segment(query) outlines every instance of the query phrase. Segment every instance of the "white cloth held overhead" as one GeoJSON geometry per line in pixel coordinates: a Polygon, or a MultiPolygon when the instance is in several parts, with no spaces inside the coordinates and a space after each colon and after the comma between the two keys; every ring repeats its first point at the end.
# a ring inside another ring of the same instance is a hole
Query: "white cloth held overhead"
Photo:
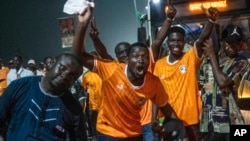
{"type": "Polygon", "coordinates": [[[81,14],[87,6],[87,5],[91,5],[89,6],[93,7],[95,6],[94,2],[90,2],[86,0],[67,0],[64,6],[63,12],[67,14],[71,14],[69,15],[76,14],[81,14]]]}

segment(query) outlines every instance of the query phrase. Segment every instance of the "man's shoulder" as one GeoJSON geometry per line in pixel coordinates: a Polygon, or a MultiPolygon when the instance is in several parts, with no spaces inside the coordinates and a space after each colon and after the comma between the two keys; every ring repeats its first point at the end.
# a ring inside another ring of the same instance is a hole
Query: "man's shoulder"
{"type": "Polygon", "coordinates": [[[29,74],[33,74],[33,72],[25,68],[22,69],[24,70],[20,73],[24,72],[22,73],[29,74]]]}
{"type": "Polygon", "coordinates": [[[151,84],[153,80],[153,82],[157,81],[161,81],[159,79],[159,77],[158,77],[152,73],[151,72],[147,72],[146,75],[146,81],[150,81],[151,84]]]}
{"type": "Polygon", "coordinates": [[[22,77],[13,81],[13,83],[18,85],[25,84],[33,84],[37,82],[41,81],[41,76],[25,76],[27,77],[22,77]]]}
{"type": "Polygon", "coordinates": [[[166,62],[167,56],[164,56],[160,58],[154,63],[156,64],[160,64],[166,62]]]}
{"type": "Polygon", "coordinates": [[[0,72],[2,70],[3,71],[7,71],[7,72],[11,70],[9,68],[4,66],[4,68],[3,66],[1,70],[0,68],[0,72]]]}
{"type": "Polygon", "coordinates": [[[16,73],[15,69],[11,68],[10,70],[9,68],[9,74],[14,73],[16,73]]]}

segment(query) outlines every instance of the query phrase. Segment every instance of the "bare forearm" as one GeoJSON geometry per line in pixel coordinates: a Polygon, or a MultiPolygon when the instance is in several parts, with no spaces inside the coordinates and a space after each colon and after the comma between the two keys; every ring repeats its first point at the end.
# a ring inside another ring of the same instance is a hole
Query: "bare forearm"
{"type": "Polygon", "coordinates": [[[104,59],[107,59],[114,60],[108,53],[106,49],[106,48],[102,42],[99,38],[100,37],[95,37],[97,38],[92,38],[92,40],[94,44],[94,46],[99,55],[104,59]]]}
{"type": "Polygon", "coordinates": [[[85,36],[88,25],[88,23],[86,22],[82,23],[79,23],[78,26],[78,30],[77,28],[73,44],[73,52],[78,55],[81,56],[85,51],[85,44],[84,46],[85,42],[84,44],[85,40],[85,36]]]}
{"type": "Polygon", "coordinates": [[[158,33],[156,38],[153,42],[151,47],[154,59],[154,61],[157,61],[158,57],[159,59],[160,54],[161,46],[167,35],[169,29],[175,16],[177,11],[176,10],[173,6],[172,4],[168,4],[166,14],[166,18],[163,24],[162,25],[162,26],[158,33]]]}
{"type": "Polygon", "coordinates": [[[154,61],[158,61],[156,60],[158,59],[160,54],[161,46],[167,35],[167,33],[171,25],[172,21],[170,19],[166,19],[163,24],[157,35],[156,39],[153,42],[151,46],[152,52],[154,57],[154,61]]]}
{"type": "Polygon", "coordinates": [[[178,117],[175,112],[173,108],[172,108],[170,104],[166,104],[165,106],[161,107],[160,108],[160,109],[164,115],[166,119],[167,118],[178,118],[178,117]]]}
{"type": "Polygon", "coordinates": [[[201,53],[198,55],[201,56],[203,51],[202,51],[201,47],[203,46],[204,41],[208,39],[212,32],[214,25],[214,23],[213,23],[209,21],[208,21],[207,25],[205,27],[202,31],[196,44],[196,46],[199,52],[200,49],[201,53]]]}
{"type": "Polygon", "coordinates": [[[212,69],[214,76],[215,80],[218,84],[220,88],[222,88],[226,86],[232,85],[234,83],[232,79],[224,74],[221,69],[220,69],[218,60],[215,54],[211,56],[210,57],[212,69]]]}

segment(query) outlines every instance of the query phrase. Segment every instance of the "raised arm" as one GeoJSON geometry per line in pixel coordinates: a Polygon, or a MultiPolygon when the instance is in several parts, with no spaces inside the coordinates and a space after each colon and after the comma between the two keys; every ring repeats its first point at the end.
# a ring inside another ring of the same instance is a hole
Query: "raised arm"
{"type": "Polygon", "coordinates": [[[114,60],[108,53],[105,46],[100,39],[98,35],[99,35],[98,28],[97,30],[96,23],[94,17],[91,20],[91,30],[89,34],[94,44],[94,46],[99,55],[104,59],[107,59],[114,60]]]}
{"type": "Polygon", "coordinates": [[[157,34],[156,38],[153,42],[151,46],[152,51],[154,58],[154,63],[159,58],[161,46],[167,35],[167,33],[175,16],[176,12],[176,9],[172,6],[174,5],[170,5],[169,4],[168,9],[166,13],[166,18],[164,22],[163,23],[161,28],[157,34]]]}
{"type": "Polygon", "coordinates": [[[212,38],[210,38],[204,42],[204,46],[202,48],[208,56],[210,58],[212,69],[214,76],[215,80],[220,88],[223,88],[227,86],[232,86],[234,83],[234,81],[229,77],[225,74],[223,73],[219,66],[219,62],[213,46],[212,38]]]}
{"type": "Polygon", "coordinates": [[[78,20],[79,20],[77,28],[74,39],[73,46],[73,53],[74,53],[82,59],[83,65],[89,69],[90,70],[92,70],[94,65],[94,57],[86,52],[85,49],[85,39],[86,31],[92,15],[92,9],[89,5],[83,12],[83,13],[78,16],[78,20]]]}
{"type": "Polygon", "coordinates": [[[205,27],[202,31],[199,37],[197,42],[196,43],[197,50],[198,54],[198,57],[202,57],[203,53],[203,49],[201,48],[205,45],[203,45],[204,41],[208,39],[211,34],[212,31],[215,23],[218,20],[219,16],[219,11],[215,8],[211,7],[207,9],[205,9],[202,5],[202,9],[205,14],[208,18],[209,20],[205,27]]]}

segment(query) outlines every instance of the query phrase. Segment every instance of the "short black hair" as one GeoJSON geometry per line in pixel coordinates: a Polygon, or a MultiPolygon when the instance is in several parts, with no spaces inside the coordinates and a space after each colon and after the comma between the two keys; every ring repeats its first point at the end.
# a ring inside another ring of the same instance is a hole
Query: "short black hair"
{"type": "Polygon", "coordinates": [[[128,54],[128,57],[131,51],[134,47],[143,47],[147,49],[148,49],[148,47],[145,43],[141,42],[136,42],[132,44],[131,44],[129,48],[127,56],[128,54]]]}
{"type": "Polygon", "coordinates": [[[123,41],[124,42],[119,42],[115,47],[115,53],[117,53],[117,48],[122,45],[129,47],[130,45],[130,43],[123,41]]]}
{"type": "Polygon", "coordinates": [[[56,57],[56,63],[58,59],[60,59],[65,56],[68,57],[73,58],[76,62],[78,64],[81,66],[83,66],[83,63],[81,58],[77,55],[73,53],[69,52],[66,52],[62,53],[57,56],[56,57]]]}
{"type": "Polygon", "coordinates": [[[173,26],[169,29],[168,34],[173,33],[180,33],[184,35],[185,37],[185,31],[182,27],[178,26],[174,25],[176,26],[173,26]]]}
{"type": "Polygon", "coordinates": [[[21,55],[17,54],[13,57],[15,58],[15,57],[19,58],[22,63],[23,61],[23,57],[21,55]]]}
{"type": "Polygon", "coordinates": [[[49,59],[53,59],[53,57],[51,56],[46,56],[45,58],[44,56],[43,62],[46,63],[46,60],[49,59]]]}

